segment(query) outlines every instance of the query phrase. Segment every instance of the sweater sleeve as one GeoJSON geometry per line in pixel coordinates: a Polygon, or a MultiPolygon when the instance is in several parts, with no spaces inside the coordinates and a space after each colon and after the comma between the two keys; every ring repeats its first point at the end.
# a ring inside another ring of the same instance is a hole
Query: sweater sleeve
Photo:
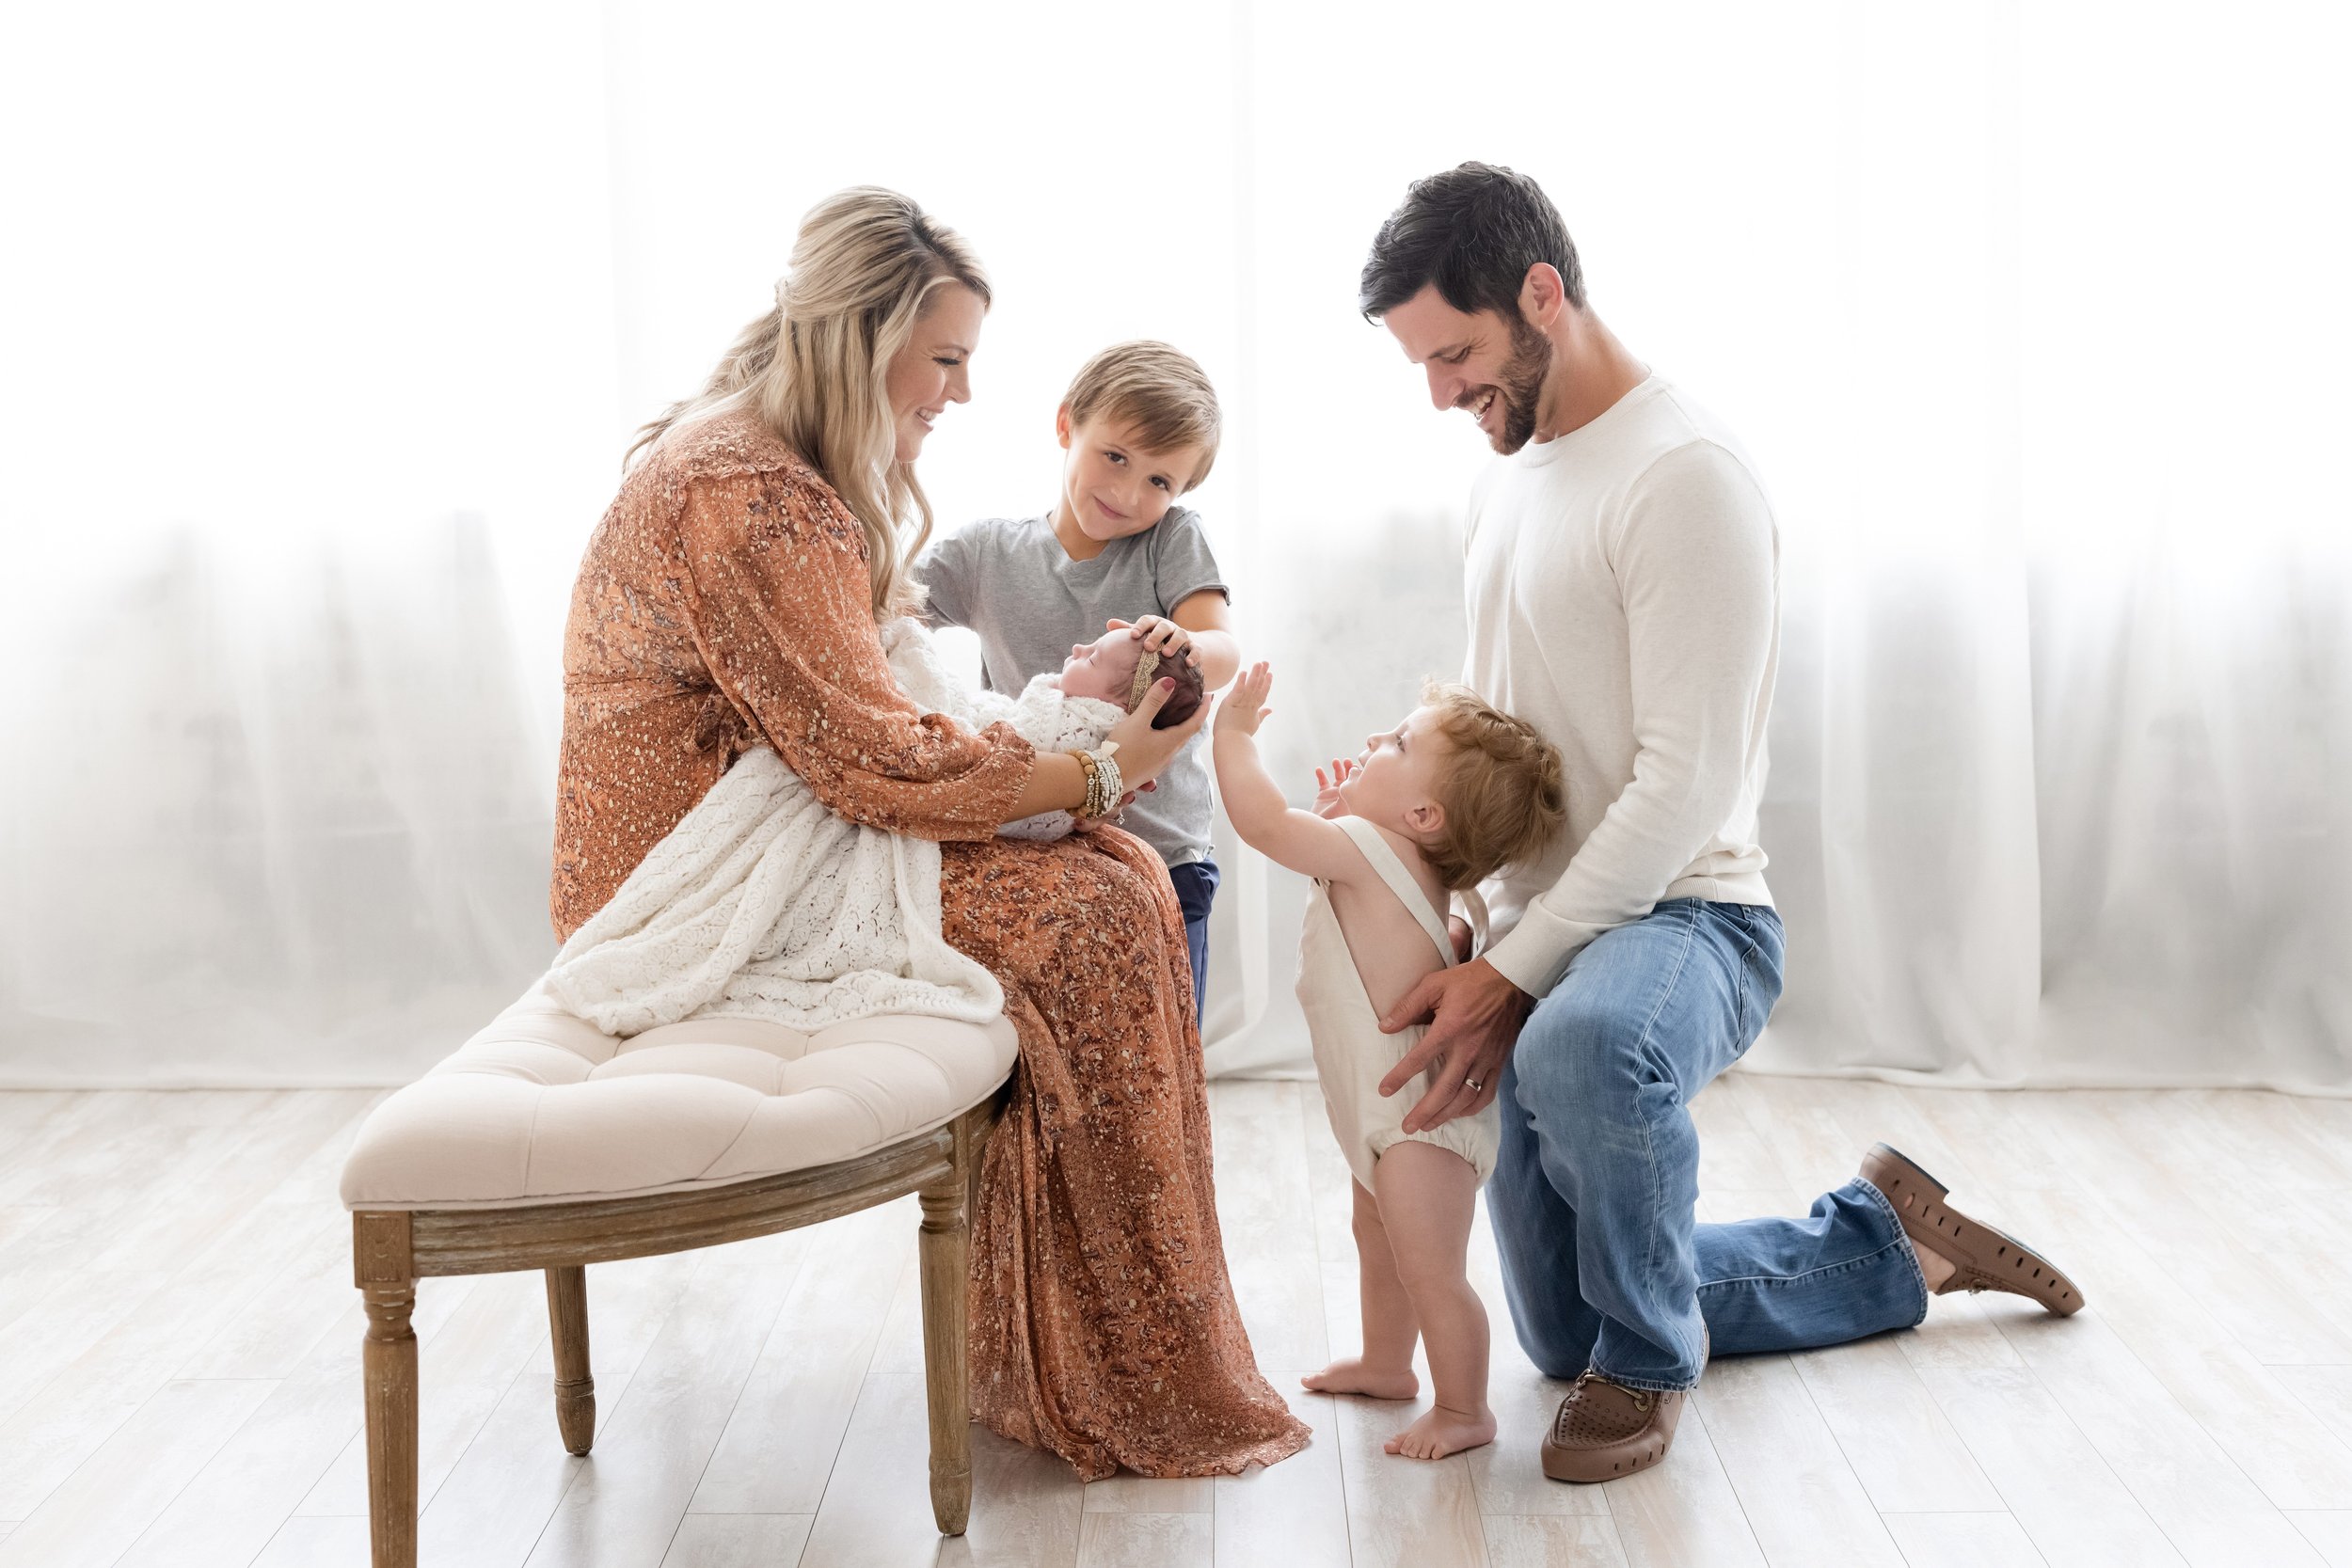
{"type": "Polygon", "coordinates": [[[1487,956],[1489,963],[1522,990],[1540,997],[1558,982],[1575,953],[1601,933],[1645,915],[1730,819],[1742,790],[1776,633],[1776,546],[1769,504],[1743,464],[1720,446],[1699,441],[1666,453],[1635,483],[1611,549],[1629,639],[1630,703],[1637,749],[1632,778],[1577,851],[1555,885],[1530,903],[1516,927],[1487,956]]]}
{"type": "Polygon", "coordinates": [[[993,724],[977,734],[940,715],[925,715],[897,688],[872,611],[864,534],[819,482],[788,473],[766,472],[697,479],[688,483],[678,525],[685,593],[694,640],[718,688],[834,813],[851,821],[933,840],[985,839],[1008,817],[1034,766],[1034,751],[1009,725],[993,724]]]}

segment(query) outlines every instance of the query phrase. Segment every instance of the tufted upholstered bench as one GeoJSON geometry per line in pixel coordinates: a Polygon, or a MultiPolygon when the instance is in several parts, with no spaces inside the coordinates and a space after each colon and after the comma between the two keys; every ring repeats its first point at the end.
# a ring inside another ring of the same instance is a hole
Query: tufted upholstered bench
{"type": "Polygon", "coordinates": [[[930,1428],[930,1489],[939,1529],[961,1534],[970,1497],[966,1334],[969,1196],[1016,1048],[1012,1026],[889,1016],[807,1035],[752,1020],[691,1021],[619,1039],[564,1011],[535,988],[422,1079],[385,1100],[362,1125],[342,1174],[342,1196],[353,1214],[355,1273],[367,1315],[363,1366],[373,1563],[380,1568],[415,1564],[418,1452],[417,1345],[409,1323],[419,1277],[543,1268],[550,1305],[558,1431],[570,1452],[586,1454],[596,1427],[584,1269],[591,1263],[697,1248],[799,1227],[917,1192],[921,1197],[920,1276],[930,1428]]]}

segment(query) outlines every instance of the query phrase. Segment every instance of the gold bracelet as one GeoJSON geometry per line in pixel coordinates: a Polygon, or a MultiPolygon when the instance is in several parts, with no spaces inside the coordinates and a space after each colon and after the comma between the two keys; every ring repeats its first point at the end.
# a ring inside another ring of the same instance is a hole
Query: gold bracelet
{"type": "Polygon", "coordinates": [[[1090,751],[1087,753],[1093,764],[1092,772],[1093,794],[1090,802],[1090,815],[1097,817],[1106,817],[1112,813],[1115,797],[1112,791],[1112,765],[1098,752],[1090,751]]]}
{"type": "Polygon", "coordinates": [[[1088,816],[1097,817],[1108,817],[1117,809],[1120,787],[1120,774],[1109,752],[1116,748],[1107,747],[1101,750],[1089,750],[1082,753],[1087,759],[1090,788],[1088,803],[1088,816]]]}

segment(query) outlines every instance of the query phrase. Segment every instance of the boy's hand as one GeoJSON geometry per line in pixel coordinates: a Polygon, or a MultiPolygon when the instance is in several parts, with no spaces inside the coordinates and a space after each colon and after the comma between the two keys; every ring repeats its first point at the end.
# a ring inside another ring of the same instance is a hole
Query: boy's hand
{"type": "Polygon", "coordinates": [[[1271,710],[1263,705],[1271,690],[1272,679],[1268,663],[1260,661],[1244,673],[1217,705],[1214,725],[1218,733],[1234,733],[1253,736],[1271,710]]]}
{"type": "Polygon", "coordinates": [[[1317,789],[1313,804],[1314,815],[1329,819],[1348,814],[1339,796],[1340,786],[1354,773],[1356,766],[1352,759],[1336,759],[1329,765],[1328,777],[1325,768],[1319,768],[1315,770],[1317,789]]]}
{"type": "Polygon", "coordinates": [[[1132,623],[1113,619],[1106,622],[1107,630],[1129,629],[1146,650],[1159,653],[1164,659],[1172,659],[1182,655],[1187,664],[1198,666],[1201,654],[1194,642],[1194,633],[1175,622],[1156,615],[1146,615],[1132,623]]]}

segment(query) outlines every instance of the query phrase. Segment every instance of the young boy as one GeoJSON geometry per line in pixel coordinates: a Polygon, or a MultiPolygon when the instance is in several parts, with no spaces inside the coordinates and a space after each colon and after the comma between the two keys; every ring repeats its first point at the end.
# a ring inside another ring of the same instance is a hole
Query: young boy
{"type": "Polygon", "coordinates": [[[1263,662],[1244,675],[1214,716],[1215,762],[1228,815],[1243,840],[1279,863],[1317,879],[1302,931],[1297,988],[1331,1126],[1355,1176],[1353,1229],[1359,1257],[1363,1351],[1303,1380],[1309,1389],[1403,1400],[1419,1393],[1412,1359],[1417,1338],[1425,1341],[1434,1386],[1434,1407],[1387,1443],[1387,1452],[1431,1460],[1492,1441],[1496,1422],[1486,1399],[1488,1333],[1484,1308],[1466,1277],[1466,1252],[1478,1188],[1493,1171],[1501,1132],[1496,1106],[1410,1134],[1402,1118],[1428,1087],[1420,1080],[1393,1098],[1380,1095],[1379,1083],[1422,1037],[1421,1027],[1384,1036],[1378,1021],[1429,974],[1457,961],[1448,928],[1447,899],[1504,866],[1538,858],[1565,823],[1562,756],[1530,725],[1488,705],[1464,687],[1430,685],[1423,703],[1391,731],[1372,736],[1360,759],[1336,765],[1311,812],[1290,808],[1259,760],[1254,740],[1272,682],[1263,662]]]}
{"type": "MultiPolygon", "coordinates": [[[[1066,454],[1059,498],[1051,513],[1030,518],[982,520],[932,546],[916,563],[931,626],[964,626],[980,634],[986,688],[1013,694],[1110,630],[1128,630],[1145,652],[1197,666],[1209,691],[1230,682],[1240,664],[1230,621],[1230,594],[1195,513],[1172,503],[1206,479],[1217,451],[1221,420],[1215,391],[1197,362],[1165,343],[1138,340],[1106,348],[1080,369],[1057,412],[1055,428],[1066,454]]],[[[1118,822],[1150,845],[1166,862],[1185,919],[1198,1012],[1205,993],[1207,918],[1219,878],[1209,838],[1212,806],[1202,739],[1197,736],[1118,822]]]]}

